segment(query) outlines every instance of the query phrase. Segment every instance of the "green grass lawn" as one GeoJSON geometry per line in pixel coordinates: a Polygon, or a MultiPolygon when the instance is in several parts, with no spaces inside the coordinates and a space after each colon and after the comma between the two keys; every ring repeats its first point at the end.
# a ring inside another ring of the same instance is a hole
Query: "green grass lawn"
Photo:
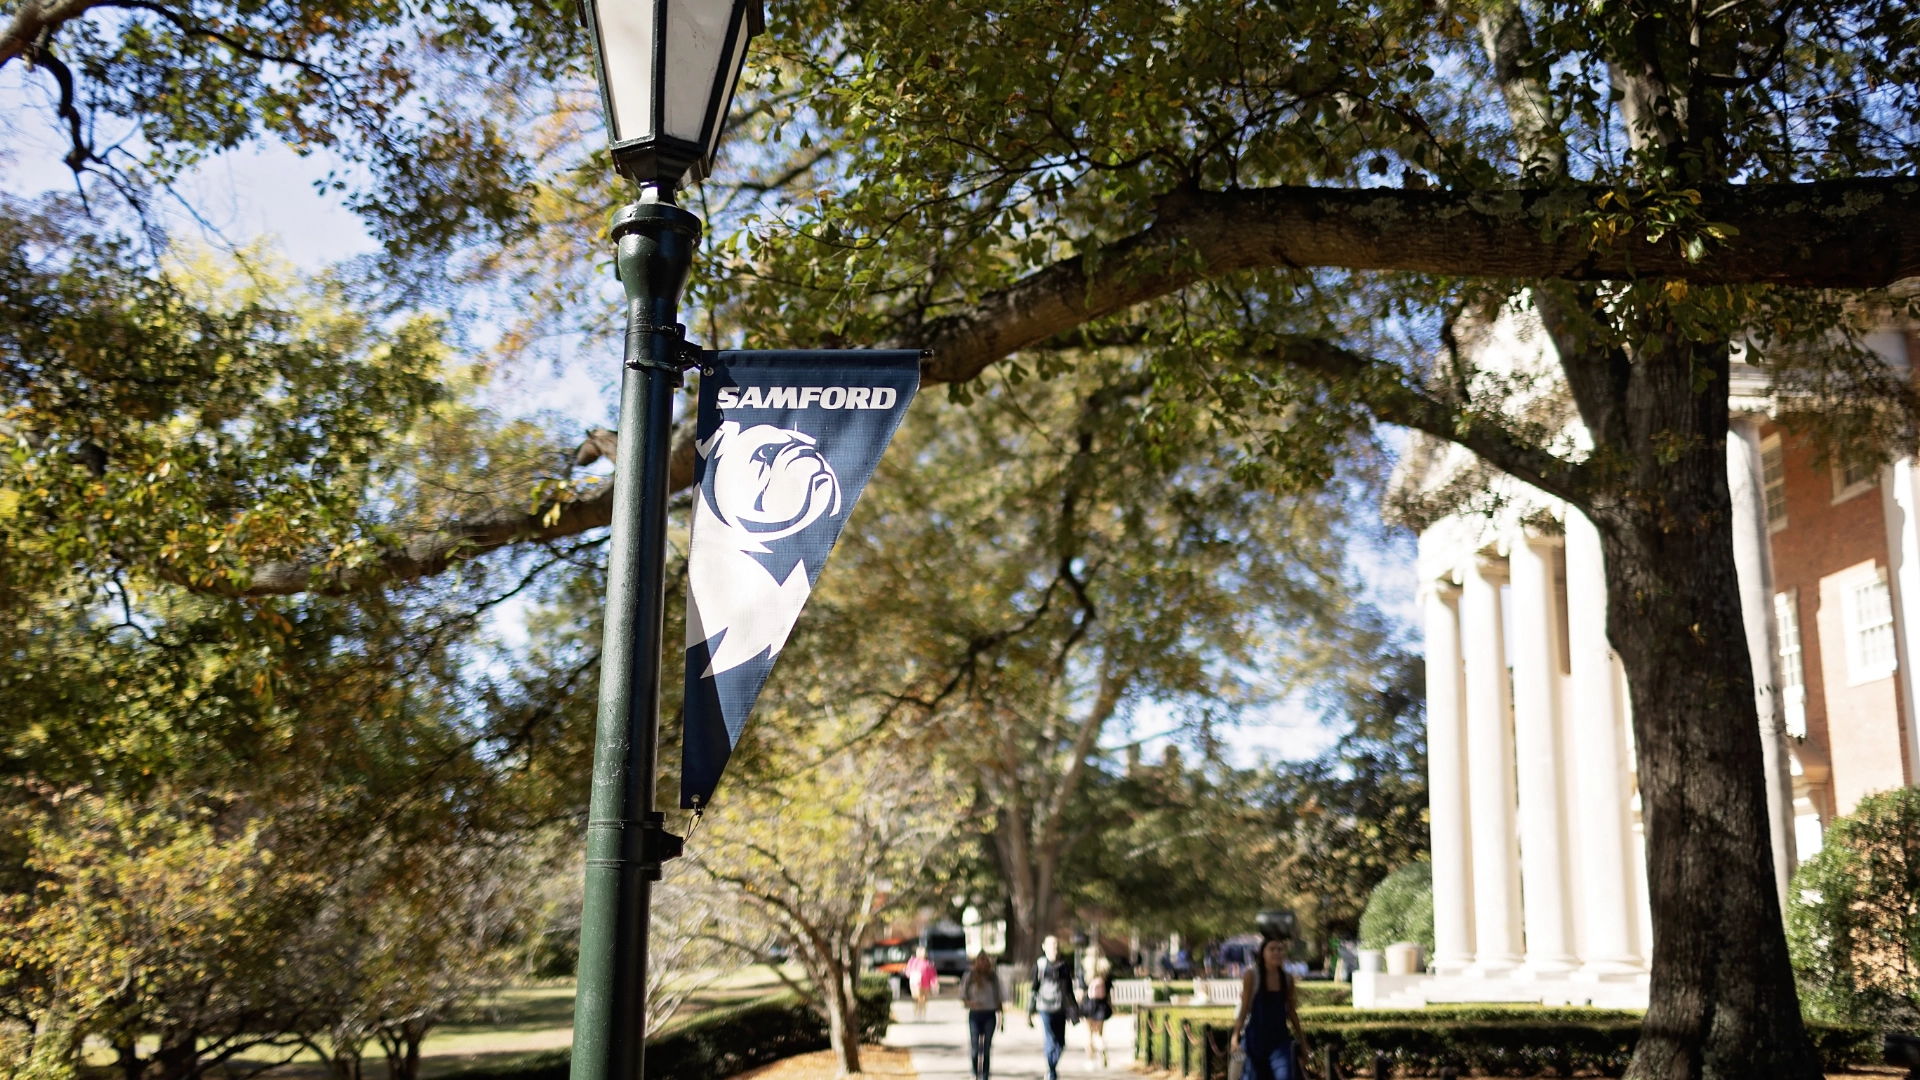
{"type": "MultiPolygon", "coordinates": [[[[574,985],[571,981],[537,986],[512,987],[475,1003],[431,1033],[422,1046],[422,1073],[426,1078],[452,1072],[486,1060],[570,1046],[573,1019],[574,985]]],[[[762,965],[725,972],[701,972],[691,977],[701,984],[668,1022],[669,1028],[707,1011],[763,996],[784,987],[778,975],[762,965]]],[[[798,969],[788,969],[789,977],[799,977],[798,969]]]]}
{"type": "MultiPolygon", "coordinates": [[[[422,1074],[426,1079],[451,1073],[480,1063],[571,1046],[575,989],[571,979],[508,987],[470,1003],[430,1032],[422,1047],[422,1074]]],[[[721,972],[707,971],[690,976],[700,985],[668,1023],[672,1027],[712,1009],[728,1006],[776,992],[785,986],[777,974],[763,965],[721,972]]],[[[269,1076],[289,1080],[315,1080],[328,1074],[324,1064],[313,1054],[304,1052],[269,1076]]],[[[369,1043],[364,1062],[368,1080],[385,1080],[385,1062],[377,1044],[369,1043]]],[[[108,1047],[89,1045],[88,1064],[103,1067],[111,1065],[114,1056],[108,1047]]],[[[281,1053],[235,1063],[235,1071],[245,1072],[285,1056],[281,1053]]],[[[791,978],[801,978],[798,968],[790,967],[784,972],[791,978]]]]}

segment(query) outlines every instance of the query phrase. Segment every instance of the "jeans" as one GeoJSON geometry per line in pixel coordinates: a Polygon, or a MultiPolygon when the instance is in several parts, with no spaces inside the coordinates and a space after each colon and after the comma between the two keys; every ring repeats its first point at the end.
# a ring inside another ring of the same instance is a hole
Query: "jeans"
{"type": "Polygon", "coordinates": [[[973,1077],[977,1080],[988,1080],[990,1073],[990,1062],[991,1046],[999,1014],[996,1010],[969,1010],[970,1055],[973,1077]]]}
{"type": "MultiPolygon", "coordinates": [[[[1044,1046],[1048,1080],[1057,1080],[1057,1068],[1058,1062],[1065,1048],[1066,1039],[1067,1015],[1064,1011],[1043,1012],[1038,1013],[1043,1030],[1044,1046]]],[[[1285,1080],[1294,1080],[1291,1076],[1285,1080]]]]}
{"type": "Polygon", "coordinates": [[[1296,1065],[1296,1043],[1290,1039],[1266,1050],[1264,1054],[1256,1053],[1253,1047],[1245,1046],[1246,1054],[1242,1080],[1302,1080],[1296,1065]]]}

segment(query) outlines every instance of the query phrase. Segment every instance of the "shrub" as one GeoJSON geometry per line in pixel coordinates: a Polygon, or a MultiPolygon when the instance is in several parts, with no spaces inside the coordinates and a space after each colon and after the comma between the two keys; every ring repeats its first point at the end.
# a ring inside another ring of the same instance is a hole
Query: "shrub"
{"type": "MultiPolygon", "coordinates": [[[[1382,1052],[1402,1070],[1432,1074],[1449,1065],[1474,1075],[1569,1076],[1590,1071],[1606,1076],[1622,1076],[1630,1060],[1643,1024],[1639,1014],[1598,1010],[1536,1009],[1533,1017],[1519,1011],[1465,1010],[1449,1019],[1425,1022],[1359,1020],[1335,1024],[1307,1024],[1307,1035],[1315,1047],[1338,1045],[1344,1074],[1370,1068],[1374,1053],[1382,1052]]],[[[1835,1071],[1879,1060],[1876,1033],[1868,1028],[1810,1022],[1809,1034],[1826,1070],[1835,1071]]],[[[1355,1013],[1364,1018],[1370,1010],[1355,1013]]]]}
{"type": "Polygon", "coordinates": [[[1364,949],[1382,949],[1396,942],[1410,942],[1420,944],[1429,958],[1434,949],[1432,869],[1430,861],[1420,860],[1400,868],[1381,881],[1373,890],[1360,920],[1360,942],[1364,949]]]}
{"type": "Polygon", "coordinates": [[[1352,988],[1350,983],[1311,981],[1299,981],[1295,984],[1298,1005],[1303,1009],[1314,1007],[1343,1007],[1352,1005],[1352,988]]]}
{"type": "MultiPolygon", "coordinates": [[[[827,1049],[830,1044],[826,1022],[819,1013],[791,994],[781,994],[733,1008],[707,1012],[648,1040],[645,1069],[648,1080],[719,1080],[794,1055],[827,1049]]],[[[508,1061],[485,1064],[450,1074],[441,1080],[569,1080],[570,1051],[556,1050],[521,1056],[508,1061]]],[[[891,994],[882,981],[863,980],[857,993],[862,1042],[878,1042],[884,1037],[890,1017],[891,994]]]]}
{"type": "Polygon", "coordinates": [[[893,999],[893,992],[887,976],[876,974],[862,975],[856,992],[858,1024],[862,1043],[878,1044],[884,1039],[891,1021],[891,1006],[893,999]]]}
{"type": "Polygon", "coordinates": [[[1836,819],[1827,833],[1822,851],[1802,865],[1793,880],[1788,909],[1788,944],[1803,1007],[1816,1018],[1908,1030],[1920,1025],[1920,789],[1904,788],[1865,797],[1851,814],[1836,819]]]}
{"type": "MultiPolygon", "coordinates": [[[[1307,1037],[1316,1055],[1329,1046],[1338,1048],[1344,1075],[1370,1072],[1374,1053],[1384,1053],[1399,1073],[1432,1075],[1444,1066],[1479,1075],[1571,1075],[1578,1071],[1620,1076],[1630,1059],[1641,1028],[1642,1015],[1633,1011],[1486,1005],[1405,1010],[1301,1009],[1307,1037]]],[[[1136,1038],[1136,1055],[1152,1067],[1183,1072],[1196,1080],[1227,1080],[1233,1010],[1213,1008],[1145,1009],[1136,1038]]],[[[1827,1070],[1837,1070],[1877,1060],[1876,1034],[1871,1028],[1811,1021],[1808,1030],[1827,1070]]]]}

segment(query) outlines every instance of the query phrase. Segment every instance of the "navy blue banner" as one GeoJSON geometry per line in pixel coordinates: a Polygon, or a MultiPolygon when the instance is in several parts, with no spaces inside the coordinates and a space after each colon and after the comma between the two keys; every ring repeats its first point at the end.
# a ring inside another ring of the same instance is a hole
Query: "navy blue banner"
{"type": "Polygon", "coordinates": [[[918,388],[920,354],[917,350],[719,351],[701,380],[697,422],[696,495],[690,552],[681,808],[702,808],[709,802],[760,692],[849,516],[918,388]]]}

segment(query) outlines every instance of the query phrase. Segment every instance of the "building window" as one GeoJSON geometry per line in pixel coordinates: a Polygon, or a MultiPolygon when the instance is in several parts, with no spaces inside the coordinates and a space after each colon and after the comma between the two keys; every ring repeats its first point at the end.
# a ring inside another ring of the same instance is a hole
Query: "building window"
{"type": "Polygon", "coordinates": [[[1858,578],[1844,585],[1843,598],[1851,682],[1856,684],[1889,677],[1896,668],[1896,645],[1891,594],[1883,572],[1876,567],[1870,577],[1858,578]]]}
{"type": "Polygon", "coordinates": [[[1877,485],[1879,463],[1841,463],[1836,461],[1832,466],[1833,502],[1837,504],[1874,489],[1877,485]]]}
{"type": "Polygon", "coordinates": [[[1776,434],[1761,441],[1761,455],[1766,513],[1769,532],[1778,532],[1787,526],[1787,510],[1784,454],[1780,436],[1776,434]]]}
{"type": "Polygon", "coordinates": [[[1782,705],[1786,730],[1789,735],[1798,738],[1806,738],[1807,730],[1805,699],[1804,656],[1801,636],[1796,591],[1790,590],[1774,594],[1774,602],[1781,680],[1779,699],[1782,705]]]}

